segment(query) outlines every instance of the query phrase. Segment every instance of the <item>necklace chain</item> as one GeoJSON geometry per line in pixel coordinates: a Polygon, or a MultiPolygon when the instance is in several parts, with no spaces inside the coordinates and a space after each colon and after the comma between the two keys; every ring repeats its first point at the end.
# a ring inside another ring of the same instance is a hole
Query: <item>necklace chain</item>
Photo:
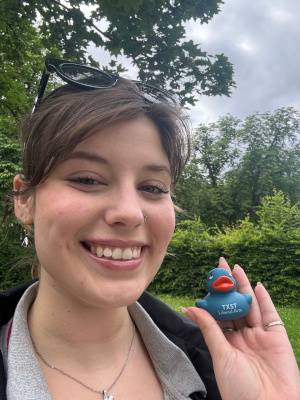
{"type": "Polygon", "coordinates": [[[85,388],[95,393],[99,394],[103,396],[103,400],[114,400],[113,396],[109,394],[110,391],[115,385],[121,376],[125,369],[128,363],[129,358],[132,349],[135,336],[136,328],[135,330],[135,326],[133,323],[133,331],[131,340],[129,348],[124,362],[121,369],[116,377],[109,387],[106,390],[102,389],[98,390],[91,387],[86,384],[80,380],[74,377],[60,368],[50,364],[39,352],[36,348],[35,344],[33,342],[33,346],[36,353],[46,366],[54,370],[55,370],[63,375],[76,382],[85,388]]]}

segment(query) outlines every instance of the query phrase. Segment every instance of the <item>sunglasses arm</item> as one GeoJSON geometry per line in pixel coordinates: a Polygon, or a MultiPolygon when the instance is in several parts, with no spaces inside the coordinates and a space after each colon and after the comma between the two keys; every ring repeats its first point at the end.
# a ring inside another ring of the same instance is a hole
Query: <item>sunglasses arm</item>
{"type": "Polygon", "coordinates": [[[32,115],[35,112],[38,107],[40,102],[43,97],[45,90],[46,87],[49,79],[50,73],[47,69],[44,69],[39,86],[38,91],[38,93],[35,99],[32,111],[32,115]]]}

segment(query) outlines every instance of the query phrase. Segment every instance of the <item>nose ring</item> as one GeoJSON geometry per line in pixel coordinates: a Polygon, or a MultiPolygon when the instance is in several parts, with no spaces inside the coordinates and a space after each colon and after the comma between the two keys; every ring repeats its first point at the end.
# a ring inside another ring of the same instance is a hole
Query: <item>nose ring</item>
{"type": "Polygon", "coordinates": [[[144,224],[146,224],[148,217],[144,214],[143,213],[144,220],[144,224]]]}

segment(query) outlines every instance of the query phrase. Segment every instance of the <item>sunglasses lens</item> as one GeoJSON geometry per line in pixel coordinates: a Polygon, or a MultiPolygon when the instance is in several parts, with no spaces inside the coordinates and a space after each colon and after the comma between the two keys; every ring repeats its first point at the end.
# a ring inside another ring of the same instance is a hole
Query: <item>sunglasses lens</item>
{"type": "Polygon", "coordinates": [[[166,91],[160,89],[156,87],[140,82],[137,82],[138,86],[142,91],[145,98],[150,102],[154,103],[162,101],[171,103],[170,102],[175,104],[178,103],[178,99],[172,94],[166,91]]]}
{"type": "Polygon", "coordinates": [[[87,67],[74,64],[61,64],[60,67],[61,72],[68,78],[74,82],[78,83],[81,85],[85,85],[89,87],[101,88],[102,87],[108,87],[113,85],[115,81],[115,78],[110,76],[103,72],[87,67]]]}

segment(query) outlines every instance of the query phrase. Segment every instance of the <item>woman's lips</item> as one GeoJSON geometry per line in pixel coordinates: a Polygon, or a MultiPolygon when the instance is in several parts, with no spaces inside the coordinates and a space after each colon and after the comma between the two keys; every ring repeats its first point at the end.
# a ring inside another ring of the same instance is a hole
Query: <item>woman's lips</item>
{"type": "Polygon", "coordinates": [[[81,243],[84,250],[94,261],[96,261],[97,265],[106,269],[117,271],[132,271],[138,268],[140,265],[142,261],[142,256],[144,248],[142,248],[141,255],[141,256],[137,258],[133,258],[129,260],[117,260],[110,258],[102,257],[98,257],[92,253],[84,243],[81,243]]]}

